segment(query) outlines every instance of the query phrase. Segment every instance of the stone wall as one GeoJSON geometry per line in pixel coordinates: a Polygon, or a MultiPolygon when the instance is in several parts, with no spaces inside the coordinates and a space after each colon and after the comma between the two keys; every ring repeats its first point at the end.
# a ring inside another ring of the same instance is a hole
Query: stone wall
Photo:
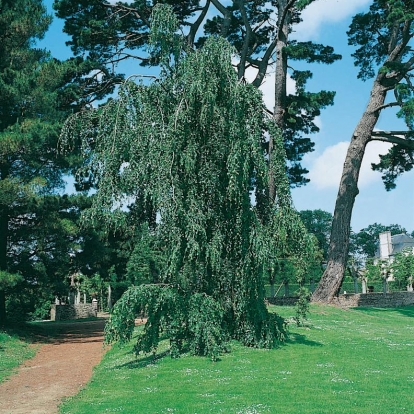
{"type": "Polygon", "coordinates": [[[414,293],[406,291],[407,292],[394,292],[385,294],[381,293],[353,294],[339,295],[338,299],[333,302],[343,307],[379,307],[383,308],[390,307],[396,307],[414,305],[414,293]]]}
{"type": "Polygon", "coordinates": [[[57,305],[55,304],[51,306],[51,321],[68,320],[95,317],[97,316],[97,308],[92,304],[63,305],[57,305]]]}
{"type": "MultiPolygon", "coordinates": [[[[333,300],[332,304],[347,308],[356,307],[378,307],[382,308],[391,307],[396,307],[414,305],[414,292],[403,291],[401,292],[394,292],[385,294],[381,293],[353,294],[343,294],[333,300]]],[[[280,306],[294,306],[298,298],[296,297],[276,297],[276,298],[267,298],[268,303],[280,306]]]]}
{"type": "Polygon", "coordinates": [[[266,299],[269,304],[280,306],[293,306],[295,305],[298,298],[297,296],[285,296],[281,297],[277,297],[269,298],[266,299]]]}

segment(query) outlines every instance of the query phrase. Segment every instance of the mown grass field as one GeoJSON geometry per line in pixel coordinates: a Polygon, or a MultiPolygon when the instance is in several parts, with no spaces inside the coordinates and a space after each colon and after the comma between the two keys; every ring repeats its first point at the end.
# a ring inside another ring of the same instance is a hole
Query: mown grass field
{"type": "Polygon", "coordinates": [[[16,335],[11,335],[8,333],[0,331],[0,383],[10,376],[13,372],[25,359],[33,357],[36,352],[36,346],[30,346],[26,341],[22,340],[16,335]]]}
{"type": "MultiPolygon", "coordinates": [[[[224,355],[217,363],[204,358],[185,355],[178,359],[173,359],[160,353],[157,358],[143,356],[136,359],[129,346],[122,348],[114,346],[95,370],[92,380],[78,395],[66,401],[61,407],[61,413],[69,414],[100,413],[137,413],[150,414],[174,413],[178,414],[233,413],[247,414],[268,413],[362,413],[371,414],[414,413],[414,307],[394,309],[370,309],[342,310],[332,307],[312,305],[308,328],[291,326],[291,338],[286,344],[275,350],[259,350],[242,347],[236,343],[232,344],[232,352],[224,355]]],[[[294,308],[273,308],[285,316],[293,315],[294,308]]]]}

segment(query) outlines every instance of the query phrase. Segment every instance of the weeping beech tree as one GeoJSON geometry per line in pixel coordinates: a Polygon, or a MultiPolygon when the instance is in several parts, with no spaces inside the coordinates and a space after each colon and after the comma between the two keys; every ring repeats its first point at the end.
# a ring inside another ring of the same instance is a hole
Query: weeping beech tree
{"type": "Polygon", "coordinates": [[[87,212],[85,218],[91,221],[100,220],[122,227],[122,206],[139,197],[151,200],[158,213],[158,223],[154,232],[167,257],[159,283],[131,287],[116,304],[106,329],[106,341],[129,341],[131,337],[137,312],[145,312],[149,317],[136,346],[137,353],[155,351],[162,335],[170,339],[171,355],[177,355],[186,348],[194,354],[215,357],[225,350],[227,340],[234,338],[249,346],[274,347],[286,337],[285,321],[278,315],[267,311],[265,303],[264,274],[271,264],[268,260],[278,260],[278,255],[289,255],[299,268],[305,268],[307,251],[312,254],[310,239],[292,206],[286,173],[285,154],[282,139],[273,121],[267,119],[260,92],[252,86],[239,81],[231,62],[233,50],[223,38],[210,38],[200,50],[185,54],[177,48],[166,48],[174,41],[175,19],[171,15],[156,32],[155,47],[172,51],[174,64],[166,58],[162,78],[147,85],[129,80],[120,88],[119,97],[99,109],[87,111],[74,116],[67,123],[62,135],[67,142],[81,134],[88,163],[86,171],[80,172],[94,177],[99,189],[92,209],[87,212]],[[268,167],[264,152],[264,131],[269,132],[277,144],[278,156],[272,167],[278,187],[276,204],[268,201],[268,167]]]}

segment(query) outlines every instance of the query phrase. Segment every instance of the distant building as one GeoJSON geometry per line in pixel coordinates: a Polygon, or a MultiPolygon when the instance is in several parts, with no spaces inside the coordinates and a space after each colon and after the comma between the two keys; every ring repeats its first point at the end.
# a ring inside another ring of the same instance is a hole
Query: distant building
{"type": "MultiPolygon", "coordinates": [[[[385,293],[388,291],[387,282],[394,281],[393,271],[389,265],[394,261],[395,255],[404,251],[410,251],[414,253],[414,238],[406,234],[390,235],[392,234],[388,231],[379,234],[379,249],[374,260],[374,264],[382,263],[381,266],[381,274],[384,275],[384,285],[383,292],[385,293]]],[[[412,284],[410,281],[407,287],[408,292],[413,290],[412,284]]]]}
{"type": "Polygon", "coordinates": [[[396,254],[401,252],[405,249],[410,249],[414,254],[414,238],[406,234],[402,234],[392,235],[389,231],[379,234],[379,250],[376,256],[381,260],[388,260],[392,262],[396,254]]]}

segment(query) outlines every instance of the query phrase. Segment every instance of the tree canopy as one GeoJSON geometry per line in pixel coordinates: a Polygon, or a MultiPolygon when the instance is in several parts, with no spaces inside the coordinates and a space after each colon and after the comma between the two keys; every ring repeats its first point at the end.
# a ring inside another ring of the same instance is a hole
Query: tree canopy
{"type": "MultiPolygon", "coordinates": [[[[170,338],[172,354],[177,354],[188,345],[193,353],[215,357],[224,350],[226,341],[233,337],[250,346],[272,347],[285,338],[286,332],[283,318],[267,312],[264,300],[264,275],[271,261],[280,259],[279,255],[290,255],[304,272],[306,265],[306,252],[312,255],[307,234],[291,204],[282,140],[277,128],[267,116],[260,92],[254,87],[239,81],[231,63],[232,48],[220,37],[210,37],[200,50],[188,53],[178,51],[172,61],[168,49],[161,78],[149,85],[128,81],[121,87],[118,98],[96,110],[86,111],[69,119],[64,130],[64,136],[69,142],[72,136],[82,135],[89,174],[95,177],[99,188],[93,208],[85,216],[90,220],[104,220],[122,228],[122,208],[136,198],[149,199],[157,211],[158,219],[155,231],[166,260],[157,283],[131,287],[115,306],[107,332],[107,340],[126,340],[131,338],[134,318],[138,311],[148,312],[148,321],[137,343],[137,351],[151,351],[157,347],[162,330],[170,338]],[[269,202],[267,194],[268,167],[264,155],[265,130],[275,138],[278,160],[272,171],[278,187],[276,204],[269,202]],[[254,193],[254,206],[251,200],[254,193]]],[[[167,9],[159,7],[160,18],[167,16],[169,23],[156,30],[152,41],[156,46],[176,32],[178,24],[167,9]]]]}
{"type": "Polygon", "coordinates": [[[413,168],[414,146],[413,128],[414,90],[412,82],[414,68],[413,47],[412,41],[413,35],[412,23],[414,16],[413,9],[414,5],[412,1],[374,1],[368,13],[355,16],[348,32],[349,44],[359,47],[353,54],[356,65],[360,67],[358,77],[364,80],[373,78],[378,70],[386,76],[384,82],[394,96],[379,109],[382,111],[388,108],[397,108],[397,117],[403,120],[407,126],[407,131],[373,131],[371,140],[380,140],[394,144],[386,155],[380,155],[380,162],[373,165],[373,169],[383,172],[383,179],[386,189],[390,190],[396,187],[396,179],[403,173],[409,171],[413,168]]]}
{"type": "MultiPolygon", "coordinates": [[[[331,64],[340,58],[331,47],[311,42],[300,42],[290,39],[293,28],[301,19],[301,12],[313,1],[252,1],[240,0],[228,2],[217,0],[202,2],[198,0],[144,2],[118,3],[101,0],[85,1],[55,0],[54,5],[58,17],[65,20],[64,31],[72,38],[68,43],[74,53],[91,71],[90,75],[75,78],[77,85],[84,88],[82,106],[94,101],[113,90],[123,80],[122,69],[123,62],[134,60],[144,67],[158,65],[160,61],[160,53],[148,53],[148,49],[153,6],[157,4],[167,4],[172,6],[182,32],[187,50],[193,50],[202,46],[209,36],[220,36],[226,38],[234,48],[238,79],[246,80],[248,71],[255,73],[252,84],[258,88],[263,82],[270,67],[276,66],[275,119],[282,131],[288,161],[287,165],[291,186],[301,186],[309,181],[306,177],[307,171],[301,164],[303,155],[313,150],[314,142],[307,136],[319,130],[314,120],[326,106],[332,105],[335,93],[330,91],[310,92],[306,90],[306,83],[313,76],[309,70],[302,71],[294,68],[294,62],[301,61],[331,64]],[[296,83],[296,94],[287,94],[288,61],[292,77],[296,83]]],[[[272,153],[273,145],[272,140],[264,146],[272,153]]],[[[274,184],[270,181],[270,192],[274,197],[274,184]]]]}
{"type": "Polygon", "coordinates": [[[333,217],[331,213],[318,209],[316,210],[304,210],[299,212],[302,221],[308,231],[309,232],[315,235],[315,236],[318,241],[319,246],[323,253],[323,258],[326,262],[328,255],[329,241],[332,222],[333,217]]]}
{"type": "MultiPolygon", "coordinates": [[[[52,58],[47,51],[36,48],[36,42],[43,37],[51,21],[41,0],[19,1],[4,0],[1,4],[0,15],[0,214],[0,271],[4,274],[20,274],[19,280],[24,281],[33,286],[40,282],[33,279],[37,273],[35,266],[40,267],[38,254],[40,250],[48,251],[48,246],[63,222],[54,215],[61,207],[55,193],[64,186],[63,175],[71,170],[77,157],[77,151],[64,156],[58,151],[58,141],[61,127],[67,115],[67,103],[70,98],[65,89],[68,73],[73,67],[73,63],[59,62],[52,58]],[[57,221],[53,225],[46,222],[53,219],[57,221]]],[[[15,283],[6,283],[10,278],[3,277],[0,289],[0,325],[5,323],[5,294],[15,283]]],[[[70,232],[69,226],[64,230],[70,232]]]]}

